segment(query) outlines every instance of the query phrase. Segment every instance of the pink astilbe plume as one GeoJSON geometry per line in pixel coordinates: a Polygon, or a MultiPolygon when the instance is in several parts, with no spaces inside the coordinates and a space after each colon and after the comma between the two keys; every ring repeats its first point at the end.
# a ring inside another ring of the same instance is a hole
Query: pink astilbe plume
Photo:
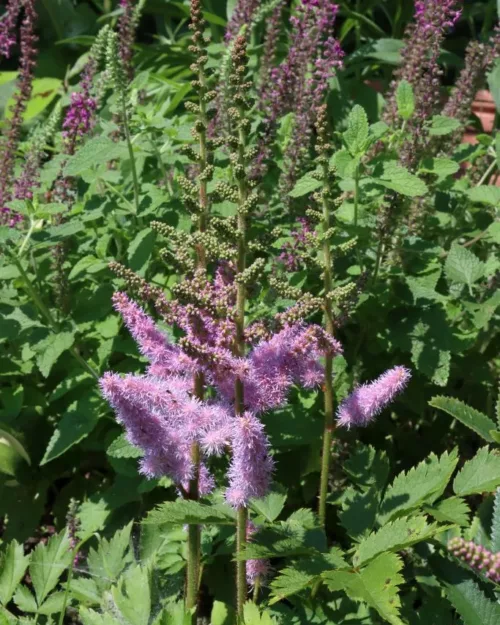
{"type": "Polygon", "coordinates": [[[347,427],[356,426],[365,426],[389,404],[394,400],[395,396],[402,392],[409,382],[411,375],[410,371],[402,366],[397,366],[386,372],[376,380],[368,384],[364,384],[355,389],[353,393],[340,404],[337,415],[339,425],[347,427]]]}
{"type": "Polygon", "coordinates": [[[235,508],[245,507],[251,498],[258,498],[264,496],[268,490],[274,463],[269,454],[269,442],[264,431],[264,426],[257,417],[249,412],[242,415],[234,417],[235,421],[232,442],[232,458],[228,473],[229,485],[225,496],[228,503],[235,508]]]}

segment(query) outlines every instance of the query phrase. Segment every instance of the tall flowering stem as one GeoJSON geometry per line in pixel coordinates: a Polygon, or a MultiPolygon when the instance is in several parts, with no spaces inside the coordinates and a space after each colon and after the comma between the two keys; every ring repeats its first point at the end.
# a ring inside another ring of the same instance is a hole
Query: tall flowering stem
{"type": "MultiPolygon", "coordinates": [[[[236,131],[232,138],[237,151],[231,153],[233,168],[233,174],[237,181],[238,192],[237,237],[237,283],[235,325],[236,332],[234,353],[238,358],[245,358],[245,317],[246,287],[243,275],[246,269],[247,243],[247,219],[249,188],[246,176],[247,154],[247,134],[249,127],[249,121],[245,114],[248,107],[246,92],[249,85],[245,82],[247,67],[246,38],[239,34],[235,39],[231,54],[232,70],[230,78],[232,95],[234,105],[228,112],[230,116],[232,128],[236,131]]],[[[246,572],[245,560],[237,560],[237,612],[240,619],[243,615],[243,608],[247,595],[246,572]]],[[[247,505],[242,505],[237,508],[237,555],[242,553],[246,543],[246,536],[248,517],[247,505]]],[[[243,380],[239,377],[235,379],[234,394],[234,402],[236,418],[244,419],[245,404],[244,387],[243,380]]]]}
{"type": "Polygon", "coordinates": [[[22,7],[21,0],[9,0],[3,19],[0,22],[0,57],[9,58],[11,49],[16,42],[16,26],[18,17],[22,7]]]}
{"type": "MultiPolygon", "coordinates": [[[[11,109],[11,115],[7,122],[5,134],[0,143],[0,151],[2,155],[0,162],[0,211],[4,209],[5,203],[11,199],[10,191],[15,162],[15,154],[20,138],[24,112],[31,95],[35,68],[38,51],[36,47],[37,37],[34,32],[37,19],[37,14],[35,8],[35,0],[27,0],[24,4],[24,15],[20,31],[20,44],[21,50],[19,74],[17,82],[17,88],[14,98],[15,103],[11,109]]],[[[0,216],[0,222],[7,221],[4,217],[0,216]]],[[[7,50],[7,44],[4,45],[4,54],[7,50]]],[[[11,15],[10,6],[7,18],[11,15]]],[[[3,211],[1,215],[6,215],[3,211]]]]}
{"type": "MultiPolygon", "coordinates": [[[[199,205],[195,214],[199,233],[204,233],[207,228],[210,203],[207,186],[213,169],[212,163],[213,157],[208,149],[207,140],[207,102],[214,96],[209,90],[207,84],[206,66],[208,59],[204,34],[206,24],[202,14],[201,0],[191,0],[191,20],[190,27],[193,32],[190,50],[195,56],[195,62],[190,66],[196,77],[191,83],[198,96],[198,102],[190,107],[196,115],[196,122],[193,130],[198,139],[198,152],[190,154],[198,167],[198,185],[199,205]]],[[[200,527],[196,525],[189,525],[188,532],[188,552],[186,594],[186,609],[196,609],[198,591],[200,564],[200,527]]],[[[195,440],[191,446],[191,458],[193,469],[193,474],[189,484],[188,496],[192,500],[197,500],[199,496],[199,485],[201,454],[199,442],[195,440]]],[[[193,386],[194,396],[201,401],[204,397],[205,378],[203,372],[197,370],[194,374],[193,386]]],[[[201,240],[196,247],[198,269],[206,271],[207,263],[205,244],[201,240]]]]}
{"type": "MultiPolygon", "coordinates": [[[[318,111],[318,117],[316,125],[317,133],[316,149],[318,153],[318,160],[322,168],[323,182],[323,189],[321,193],[322,215],[323,253],[323,273],[324,289],[323,302],[326,332],[333,337],[335,328],[331,296],[333,289],[333,258],[331,253],[330,240],[331,216],[332,212],[328,154],[330,150],[330,146],[327,141],[327,105],[322,105],[318,111]]],[[[333,353],[327,353],[325,357],[325,376],[323,388],[324,404],[324,422],[319,501],[319,507],[318,511],[320,522],[324,527],[326,518],[326,503],[331,460],[331,447],[335,425],[334,418],[333,359],[333,353]]]]}

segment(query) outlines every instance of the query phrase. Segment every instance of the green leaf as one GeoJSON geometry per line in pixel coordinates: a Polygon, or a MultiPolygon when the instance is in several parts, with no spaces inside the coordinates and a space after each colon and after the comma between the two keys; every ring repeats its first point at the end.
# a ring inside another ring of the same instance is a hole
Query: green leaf
{"type": "Polygon", "coordinates": [[[482,185],[473,188],[467,191],[467,194],[472,201],[479,203],[484,203],[496,207],[500,207],[500,187],[495,186],[491,185],[482,185]]]}
{"type": "Polygon", "coordinates": [[[276,520],[282,511],[287,497],[286,494],[275,492],[271,492],[266,497],[252,500],[251,507],[255,512],[264,516],[267,521],[272,522],[276,520]]]}
{"type": "Polygon", "coordinates": [[[12,598],[14,593],[24,574],[30,560],[30,556],[24,556],[24,550],[23,545],[19,544],[13,539],[5,548],[0,559],[0,603],[6,605],[12,598]]]}
{"type": "Polygon", "coordinates": [[[63,415],[56,428],[48,444],[40,465],[44,465],[58,457],[82,440],[92,432],[99,419],[99,415],[96,410],[96,406],[90,402],[86,398],[72,403],[63,415]]]}
{"type": "Polygon", "coordinates": [[[493,439],[489,432],[495,429],[495,423],[491,420],[483,413],[474,409],[458,399],[442,396],[436,396],[429,401],[429,405],[444,411],[461,422],[469,428],[474,431],[488,442],[493,442],[493,439]]]}
{"type": "Polygon", "coordinates": [[[448,177],[453,175],[459,171],[460,167],[456,161],[446,158],[429,157],[424,159],[418,172],[430,173],[437,176],[437,182],[441,182],[448,177]]]}
{"type": "Polygon", "coordinates": [[[142,275],[146,267],[154,248],[154,244],[156,237],[156,233],[149,228],[146,228],[141,230],[130,244],[128,250],[128,255],[129,265],[132,270],[137,272],[142,275]]]}
{"type": "Polygon", "coordinates": [[[491,550],[496,553],[496,552],[500,552],[500,488],[498,488],[495,495],[491,528],[491,550]]]}
{"type": "Polygon", "coordinates": [[[298,570],[294,567],[282,569],[277,577],[270,584],[272,597],[270,601],[271,605],[301,591],[311,587],[320,575],[310,573],[306,571],[298,570]]]}
{"type": "Polygon", "coordinates": [[[53,536],[48,540],[47,544],[39,543],[32,554],[29,570],[35,592],[38,605],[42,605],[48,595],[54,588],[58,582],[60,577],[64,571],[70,564],[72,557],[69,540],[66,531],[53,536]]]}
{"type": "Polygon", "coordinates": [[[126,434],[122,433],[111,443],[107,450],[108,455],[114,458],[139,458],[143,456],[143,452],[138,448],[129,443],[126,438],[126,434]]]}
{"type": "Polygon", "coordinates": [[[80,607],[79,610],[80,614],[79,615],[84,625],[122,625],[120,621],[117,620],[112,616],[108,613],[101,614],[91,609],[84,607],[80,607]]]}
{"type": "Polygon", "coordinates": [[[101,596],[94,580],[90,578],[80,577],[72,577],[70,584],[70,596],[77,600],[79,604],[88,605],[99,605],[101,601],[101,596]]]}
{"type": "Polygon", "coordinates": [[[37,364],[43,376],[47,379],[53,366],[62,354],[74,344],[75,337],[72,332],[61,332],[57,334],[50,334],[41,346],[36,347],[41,350],[37,358],[37,364]]]}
{"type": "Polygon", "coordinates": [[[102,261],[92,255],[88,255],[83,257],[78,260],[72,268],[68,276],[68,280],[74,280],[79,277],[81,277],[88,272],[90,268],[94,267],[97,265],[102,265],[102,261]]]}
{"type": "Polygon", "coordinates": [[[419,178],[394,161],[390,161],[383,164],[383,172],[379,175],[370,179],[375,183],[379,184],[400,194],[410,197],[417,197],[425,195],[428,191],[427,185],[419,178]]]}
{"type": "Polygon", "coordinates": [[[31,613],[35,613],[37,610],[37,605],[36,601],[34,597],[30,591],[26,586],[19,585],[14,596],[14,603],[24,612],[31,613]]]}
{"type": "Polygon", "coordinates": [[[25,455],[21,453],[17,445],[12,442],[13,437],[3,430],[0,430],[0,472],[11,476],[15,476],[21,473],[27,466],[25,455]]]}
{"type": "Polygon", "coordinates": [[[360,492],[353,488],[348,488],[342,502],[342,509],[338,514],[340,523],[354,540],[359,540],[371,530],[375,524],[377,512],[379,505],[379,492],[375,487],[363,492],[360,492]]]}
{"type": "Polygon", "coordinates": [[[448,135],[456,131],[461,127],[461,123],[457,119],[449,117],[442,115],[435,115],[432,119],[431,125],[429,129],[429,134],[432,136],[443,136],[448,135]]]}
{"type": "Polygon", "coordinates": [[[388,458],[386,452],[382,451],[378,451],[373,447],[357,443],[357,444],[350,456],[344,464],[343,469],[353,482],[361,488],[367,489],[375,485],[380,492],[386,484],[390,468],[388,458]]]}
{"type": "Polygon", "coordinates": [[[130,543],[130,537],[132,526],[132,522],[113,535],[111,539],[100,538],[97,550],[93,548],[90,549],[87,560],[90,573],[101,590],[108,588],[117,580],[120,574],[130,560],[128,554],[130,543]]]}
{"type": "Polygon", "coordinates": [[[212,505],[206,505],[195,501],[185,500],[181,500],[173,502],[165,502],[149,513],[143,522],[147,524],[167,523],[176,524],[212,524],[233,525],[235,520],[234,512],[228,506],[222,505],[218,506],[212,505]]]}
{"type": "Polygon", "coordinates": [[[399,114],[403,120],[409,120],[412,116],[415,110],[415,100],[412,86],[407,80],[401,80],[398,85],[396,92],[396,100],[399,114]]]}
{"type": "Polygon", "coordinates": [[[322,182],[314,178],[310,174],[306,174],[306,175],[299,179],[296,183],[294,187],[289,194],[291,198],[297,198],[311,193],[317,189],[322,186],[322,182]]]}
{"type": "Polygon", "coordinates": [[[447,256],[444,269],[447,277],[451,282],[468,285],[471,290],[472,284],[484,276],[485,264],[477,258],[471,251],[455,242],[453,243],[447,256]]]}
{"type": "Polygon", "coordinates": [[[402,516],[426,503],[432,504],[442,495],[458,462],[458,454],[455,448],[449,455],[446,451],[439,459],[435,454],[432,454],[418,465],[407,472],[400,473],[386,491],[381,506],[378,520],[381,525],[397,517],[402,516]]]}
{"type": "Polygon", "coordinates": [[[236,616],[233,608],[229,605],[220,601],[215,600],[213,604],[210,620],[210,625],[233,625],[236,621],[236,616]]]}
{"type": "Polygon", "coordinates": [[[243,606],[243,621],[245,625],[278,625],[276,621],[266,609],[262,613],[261,610],[255,603],[249,601],[243,606]]]}
{"type": "Polygon", "coordinates": [[[365,110],[360,105],[355,105],[348,117],[347,124],[347,129],[343,134],[344,140],[349,151],[353,156],[362,155],[365,151],[368,139],[369,129],[368,119],[365,110]]]}
{"type": "Polygon", "coordinates": [[[342,178],[349,178],[353,177],[356,165],[360,160],[352,157],[347,149],[342,149],[334,153],[330,161],[330,165],[335,167],[336,174],[342,178]]]}
{"type": "Polygon", "coordinates": [[[430,561],[437,578],[444,587],[446,596],[463,620],[464,625],[498,625],[500,621],[500,604],[488,598],[475,581],[470,577],[465,575],[463,568],[437,555],[433,555],[430,561]]]}
{"type": "Polygon", "coordinates": [[[77,153],[69,158],[64,169],[65,176],[76,176],[83,173],[87,170],[110,161],[128,156],[128,152],[127,147],[124,141],[116,143],[106,136],[101,135],[88,140],[77,152],[77,153]]]}
{"type": "Polygon", "coordinates": [[[461,526],[468,526],[470,519],[470,510],[466,502],[462,498],[456,497],[450,497],[439,502],[432,506],[425,506],[422,508],[439,522],[449,522],[457,524],[461,526]]]}
{"type": "Polygon", "coordinates": [[[364,602],[377,611],[382,618],[393,625],[404,625],[399,616],[399,612],[401,604],[398,593],[398,586],[403,583],[404,579],[400,573],[403,564],[400,558],[394,554],[387,553],[379,556],[358,572],[336,571],[325,572],[322,576],[328,586],[333,591],[343,589],[351,600],[364,602]]]}
{"type": "Polygon", "coordinates": [[[143,568],[138,565],[128,569],[123,577],[121,577],[118,586],[112,588],[112,594],[114,602],[122,617],[123,622],[129,625],[148,625],[151,609],[151,600],[150,573],[147,568],[143,568]]]}
{"type": "Polygon", "coordinates": [[[440,527],[435,524],[429,525],[425,516],[408,517],[404,517],[387,524],[377,531],[371,534],[360,543],[353,559],[354,566],[361,566],[380,554],[386,552],[394,552],[399,551],[419,542],[425,541],[434,536],[438,532],[444,531],[449,528],[445,526],[440,527]]]}
{"type": "Polygon", "coordinates": [[[491,492],[500,485],[500,455],[492,450],[491,452],[487,446],[480,449],[474,458],[466,462],[461,470],[455,478],[453,486],[455,494],[462,496],[479,493],[491,492]]]}
{"type": "Polygon", "coordinates": [[[38,613],[45,615],[50,615],[56,613],[60,613],[63,609],[65,597],[65,592],[61,591],[60,592],[52,593],[40,607],[39,606],[38,613]]]}

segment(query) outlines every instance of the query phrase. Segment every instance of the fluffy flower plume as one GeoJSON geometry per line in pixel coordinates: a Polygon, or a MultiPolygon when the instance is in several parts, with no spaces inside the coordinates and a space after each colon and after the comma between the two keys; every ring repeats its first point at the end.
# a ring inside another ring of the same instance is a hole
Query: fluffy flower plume
{"type": "Polygon", "coordinates": [[[229,481],[229,486],[226,492],[226,501],[235,508],[245,507],[251,498],[258,498],[264,496],[268,490],[273,468],[273,462],[269,454],[269,443],[262,422],[249,411],[242,415],[234,417],[235,421],[232,442],[232,458],[228,473],[229,481]]]}
{"type": "Polygon", "coordinates": [[[339,424],[346,427],[357,426],[365,426],[389,404],[394,400],[395,396],[402,392],[406,387],[411,376],[410,371],[402,366],[397,366],[385,372],[385,373],[372,383],[362,385],[355,389],[353,393],[340,404],[337,415],[339,424]]]}
{"type": "Polygon", "coordinates": [[[500,584],[500,552],[494,553],[483,547],[471,541],[467,541],[462,538],[454,537],[448,543],[448,549],[454,556],[496,583],[500,584]]]}
{"type": "MultiPolygon", "coordinates": [[[[190,379],[173,376],[166,380],[162,380],[149,376],[137,376],[129,375],[122,377],[108,372],[103,377],[100,383],[103,394],[114,409],[118,420],[125,427],[127,439],[144,452],[144,457],[141,461],[141,472],[150,477],[168,476],[178,484],[185,486],[191,478],[193,469],[190,454],[191,442],[202,440],[206,433],[218,429],[229,421],[229,412],[220,405],[201,402],[190,395],[191,385],[190,379]]],[[[205,466],[200,475],[200,492],[205,495],[214,484],[205,466]]]]}

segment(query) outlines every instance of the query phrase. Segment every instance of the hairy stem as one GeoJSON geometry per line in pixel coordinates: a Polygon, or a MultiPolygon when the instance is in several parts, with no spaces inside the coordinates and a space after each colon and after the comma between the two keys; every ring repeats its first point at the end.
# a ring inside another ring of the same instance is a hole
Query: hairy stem
{"type": "MultiPolygon", "coordinates": [[[[242,624],[243,612],[243,608],[247,598],[246,565],[246,561],[242,560],[237,560],[237,608],[238,622],[242,624]]],[[[238,555],[242,553],[246,544],[246,532],[248,517],[248,511],[246,507],[240,507],[237,512],[237,526],[236,530],[237,546],[237,553],[238,555]]]]}
{"type": "MultiPolygon", "coordinates": [[[[324,398],[324,419],[323,442],[319,500],[319,508],[318,512],[321,525],[325,526],[326,514],[326,505],[331,457],[331,449],[334,427],[334,403],[333,380],[333,357],[330,353],[325,358],[325,379],[323,392],[324,398]]],[[[329,237],[325,236],[323,241],[324,305],[326,331],[333,336],[334,332],[334,321],[331,301],[329,297],[333,287],[333,263],[330,245],[329,237]]],[[[323,215],[322,226],[323,234],[327,235],[330,228],[330,207],[328,199],[328,163],[323,163],[323,171],[325,186],[322,202],[323,206],[323,215]]]]}
{"type": "Polygon", "coordinates": [[[131,170],[133,182],[135,212],[136,216],[139,212],[139,201],[140,203],[139,185],[135,160],[128,121],[128,114],[125,99],[125,94],[122,92],[121,97],[122,121],[131,164],[131,170]]]}

